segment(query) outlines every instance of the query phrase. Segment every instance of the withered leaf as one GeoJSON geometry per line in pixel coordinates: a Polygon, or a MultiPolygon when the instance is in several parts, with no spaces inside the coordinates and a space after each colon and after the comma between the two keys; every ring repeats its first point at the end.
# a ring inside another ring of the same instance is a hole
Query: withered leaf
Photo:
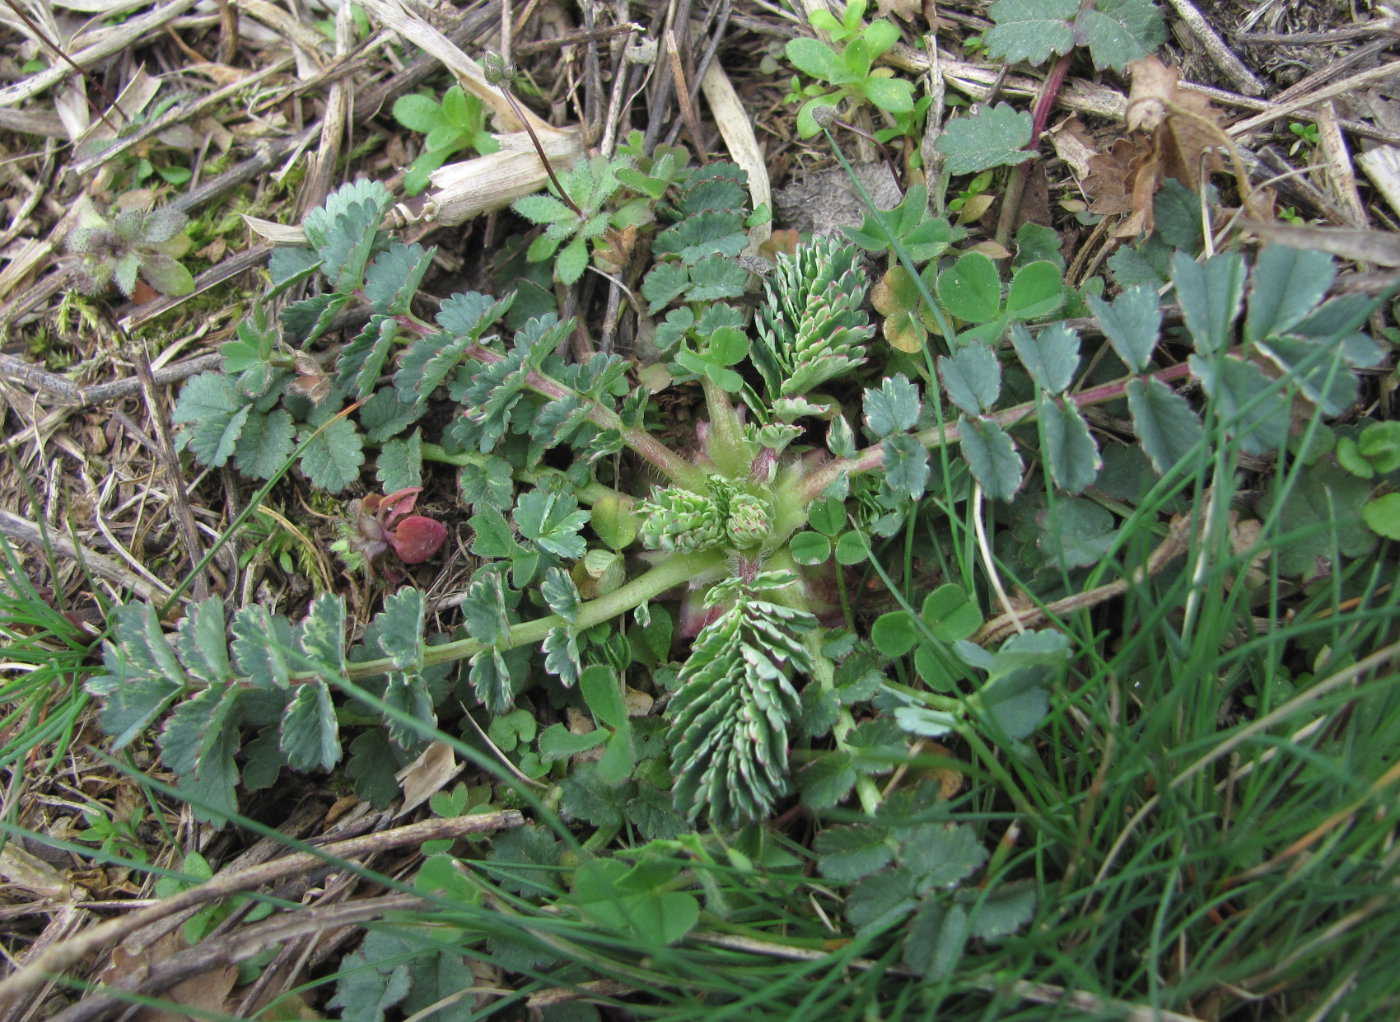
{"type": "Polygon", "coordinates": [[[1219,114],[1202,94],[1180,89],[1178,69],[1168,67],[1153,55],[1129,64],[1132,80],[1126,115],[1129,130],[1150,132],[1159,169],[1158,181],[1171,176],[1193,191],[1200,190],[1203,169],[1206,176],[1224,168],[1215,147],[1220,144],[1222,133],[1219,114]]]}
{"type": "Polygon", "coordinates": [[[1216,148],[1222,140],[1219,114],[1202,95],[1179,88],[1179,72],[1151,56],[1128,65],[1133,77],[1126,114],[1130,137],[1118,140],[1109,150],[1091,157],[1083,187],[1092,200],[1090,211],[1102,214],[1132,214],[1116,232],[1120,237],[1153,230],[1153,199],[1165,178],[1174,178],[1190,190],[1198,192],[1208,175],[1224,169],[1216,148]]]}

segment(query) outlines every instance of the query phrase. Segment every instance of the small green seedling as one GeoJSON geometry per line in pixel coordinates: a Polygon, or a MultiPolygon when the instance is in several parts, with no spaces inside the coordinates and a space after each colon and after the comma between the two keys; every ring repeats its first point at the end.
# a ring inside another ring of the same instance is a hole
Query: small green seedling
{"type": "Polygon", "coordinates": [[[1289,155],[1295,155],[1304,148],[1313,149],[1320,145],[1320,135],[1318,126],[1314,123],[1290,122],[1289,130],[1296,138],[1289,151],[1289,155]]]}
{"type": "Polygon", "coordinates": [[[495,137],[486,130],[484,109],[480,100],[454,84],[443,96],[441,104],[424,94],[412,94],[401,97],[394,105],[393,116],[401,126],[426,135],[423,150],[410,166],[404,178],[404,191],[410,195],[418,195],[428,186],[430,175],[456,153],[469,148],[482,155],[497,152],[500,147],[495,137]]]}
{"type": "Polygon", "coordinates": [[[819,107],[837,107],[848,98],[857,105],[868,103],[892,115],[908,115],[914,112],[913,83],[894,77],[891,68],[874,68],[874,62],[898,42],[899,31],[892,23],[879,19],[865,26],[863,19],[867,6],[865,0],[850,0],[840,21],[826,10],[815,10],[810,17],[811,25],[829,35],[834,43],[843,44],[839,53],[830,45],[815,38],[800,38],[789,41],[786,48],[787,60],[818,82],[801,88],[794,78],[788,102],[804,101],[798,115],[797,124],[800,138],[810,138],[821,130],[813,112],[819,107]]]}
{"type": "Polygon", "coordinates": [[[85,198],[78,220],[79,226],[68,235],[66,246],[68,250],[81,256],[77,276],[79,289],[90,295],[101,294],[114,280],[125,296],[131,297],[137,286],[138,277],[157,292],[173,296],[188,295],[194,288],[193,275],[177,260],[187,252],[192,243],[185,231],[188,219],[183,213],[168,209],[150,211],[131,209],[115,211],[111,221],[100,215],[85,198]]]}

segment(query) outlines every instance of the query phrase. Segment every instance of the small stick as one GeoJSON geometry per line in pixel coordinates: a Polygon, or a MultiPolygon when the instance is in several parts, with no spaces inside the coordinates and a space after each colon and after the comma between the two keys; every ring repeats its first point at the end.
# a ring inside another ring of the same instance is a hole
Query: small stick
{"type": "Polygon", "coordinates": [[[680,49],[676,42],[676,34],[668,28],[666,32],[666,59],[671,65],[671,75],[676,81],[676,100],[680,105],[680,118],[686,122],[686,132],[696,146],[696,154],[702,164],[707,161],[704,152],[704,132],[700,128],[700,119],[696,115],[696,107],[690,100],[690,88],[686,81],[686,71],[680,62],[680,49]]]}
{"type": "MultiPolygon", "coordinates": [[[[42,43],[86,81],[95,88],[104,101],[111,104],[118,114],[125,118],[125,114],[103,85],[74,61],[64,49],[52,40],[42,28],[13,0],[5,0],[6,4],[42,43]]],[[[116,135],[120,135],[120,129],[108,119],[105,113],[101,108],[89,101],[89,105],[93,108],[104,125],[116,135]]]]}
{"type": "Polygon", "coordinates": [[[1248,69],[1225,43],[1190,0],[1169,0],[1181,20],[1202,45],[1219,68],[1245,95],[1256,96],[1265,93],[1265,87],[1248,69]]]}
{"type": "Polygon", "coordinates": [[[510,90],[510,80],[514,77],[515,69],[498,55],[488,54],[483,64],[487,81],[497,87],[523,126],[535,149],[551,182],[558,191],[562,200],[577,216],[582,217],[583,213],[579,206],[574,202],[557,177],[551,163],[530,122],[518,105],[510,90]]]}
{"type": "MultiPolygon", "coordinates": [[[[202,548],[185,487],[184,475],[170,435],[165,409],[152,374],[149,360],[145,351],[139,351],[134,360],[142,392],[150,414],[157,441],[156,453],[167,474],[175,522],[191,563],[197,565],[201,562],[202,548]]],[[[192,593],[195,600],[203,600],[209,595],[208,568],[194,577],[192,593]]]]}
{"type": "Polygon", "coordinates": [[[181,892],[154,905],[99,923],[27,960],[17,971],[0,981],[0,1010],[15,1004],[17,999],[47,980],[49,976],[72,967],[88,955],[116,944],[145,926],[169,914],[213,902],[322,865],[330,858],[349,859],[393,848],[419,845],[423,842],[523,826],[525,817],[518,811],[508,810],[457,818],[436,818],[323,846],[319,854],[295,853],[246,870],[219,874],[199,886],[181,892]]]}

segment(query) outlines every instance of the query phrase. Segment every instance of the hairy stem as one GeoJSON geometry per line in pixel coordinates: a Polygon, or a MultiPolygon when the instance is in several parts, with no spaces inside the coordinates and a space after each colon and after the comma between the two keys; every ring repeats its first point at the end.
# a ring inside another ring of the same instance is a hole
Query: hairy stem
{"type": "MultiPolygon", "coordinates": [[[[581,605],[573,627],[582,630],[615,618],[681,585],[712,580],[728,569],[724,552],[708,551],[668,557],[644,574],[612,592],[581,605]]],[[[513,625],[508,639],[500,648],[507,649],[542,642],[553,627],[570,624],[556,614],[513,625]]],[[[476,639],[464,639],[426,648],[423,653],[425,666],[470,658],[486,647],[476,639]]],[[[391,657],[353,664],[349,669],[346,678],[357,681],[387,673],[396,669],[391,657]]]]}
{"type": "MultiPolygon", "coordinates": [[[[684,460],[641,427],[626,426],[617,413],[593,400],[584,398],[589,404],[588,420],[600,428],[618,432],[627,447],[677,484],[699,492],[704,490],[707,474],[704,470],[684,460]]],[[[531,369],[526,376],[526,385],[540,395],[554,399],[583,396],[544,374],[531,369]]],[[[478,345],[468,349],[468,356],[487,364],[495,364],[503,360],[504,356],[478,345]]]]}

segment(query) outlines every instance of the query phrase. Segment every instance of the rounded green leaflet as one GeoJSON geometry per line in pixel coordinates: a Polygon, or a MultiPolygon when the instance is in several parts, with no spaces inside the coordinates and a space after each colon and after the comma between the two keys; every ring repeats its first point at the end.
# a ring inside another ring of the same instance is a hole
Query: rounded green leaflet
{"type": "Polygon", "coordinates": [[[1363,520],[1370,529],[1382,537],[1393,540],[1400,540],[1400,493],[1389,493],[1371,501],[1362,508],[1361,514],[1363,520]]]}
{"type": "Polygon", "coordinates": [[[796,563],[809,566],[824,563],[832,554],[831,540],[826,536],[815,532],[804,532],[794,535],[789,544],[789,550],[796,563]]]}
{"type": "Polygon", "coordinates": [[[955,317],[969,323],[980,324],[995,320],[1001,309],[1001,282],[995,265],[990,258],[979,252],[966,252],[952,266],[940,273],[937,283],[937,296],[946,311],[955,317]]]}

